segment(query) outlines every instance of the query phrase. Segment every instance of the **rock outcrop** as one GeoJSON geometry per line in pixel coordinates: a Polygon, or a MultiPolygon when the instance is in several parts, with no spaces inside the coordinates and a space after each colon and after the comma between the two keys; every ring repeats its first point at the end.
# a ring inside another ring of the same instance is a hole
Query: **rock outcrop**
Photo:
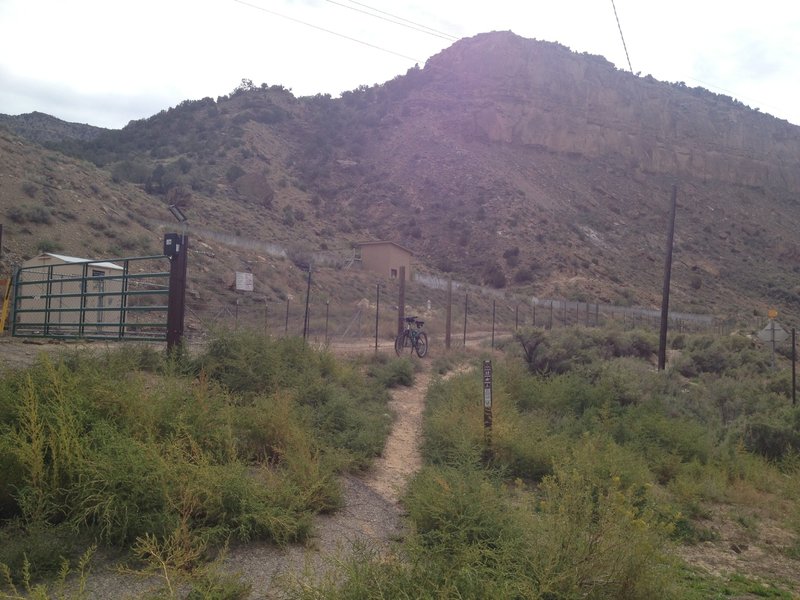
{"type": "Polygon", "coordinates": [[[780,187],[800,192],[800,127],[750,108],[733,99],[698,88],[660,82],[649,76],[641,77],[619,70],[602,57],[575,53],[558,44],[525,39],[510,32],[492,32],[461,41],[429,60],[425,70],[433,87],[448,99],[448,113],[455,97],[462,131],[495,143],[539,146],[555,152],[580,154],[592,160],[611,156],[638,170],[759,187],[780,187]]]}

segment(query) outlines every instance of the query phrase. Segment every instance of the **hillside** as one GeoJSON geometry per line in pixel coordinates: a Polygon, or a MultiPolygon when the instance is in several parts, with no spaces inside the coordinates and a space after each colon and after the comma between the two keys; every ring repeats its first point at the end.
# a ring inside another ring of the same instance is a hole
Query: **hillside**
{"type": "Polygon", "coordinates": [[[21,136],[31,141],[43,144],[61,141],[65,139],[88,141],[96,139],[105,129],[85,124],[66,122],[46,114],[35,111],[30,113],[16,116],[0,115],[0,127],[4,127],[21,136]]]}
{"type": "MultiPolygon", "coordinates": [[[[800,128],[703,89],[665,83],[619,71],[601,57],[575,53],[562,46],[496,31],[459,41],[424,65],[381,85],[358,88],[336,100],[325,95],[298,99],[281,86],[245,82],[228,96],[187,102],[117,131],[102,131],[90,141],[66,133],[47,150],[3,134],[0,167],[7,246],[15,257],[33,254],[40,239],[49,235],[67,253],[134,254],[159,246],[159,224],[171,224],[166,204],[178,203],[190,217],[188,225],[281,245],[296,253],[326,251],[345,258],[352,241],[382,237],[412,247],[424,270],[451,272],[455,278],[540,296],[655,306],[659,304],[668,200],[673,183],[678,186],[673,308],[731,316],[764,312],[769,305],[800,318],[800,291],[793,279],[800,257],[792,225],[800,220],[797,198],[800,190],[800,128]],[[123,213],[119,221],[104,219],[108,239],[90,234],[103,208],[123,213]],[[52,222],[15,218],[11,211],[50,210],[52,222]]],[[[216,247],[227,270],[251,258],[216,247]]],[[[216,267],[208,264],[190,275],[196,285],[206,287],[216,267]]]]}

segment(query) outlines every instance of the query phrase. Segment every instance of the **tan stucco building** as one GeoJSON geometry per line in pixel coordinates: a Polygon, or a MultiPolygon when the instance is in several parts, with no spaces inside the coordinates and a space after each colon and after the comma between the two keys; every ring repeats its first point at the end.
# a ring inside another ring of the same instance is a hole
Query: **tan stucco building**
{"type": "Polygon", "coordinates": [[[391,279],[395,279],[399,277],[401,267],[405,267],[405,276],[408,281],[411,277],[411,270],[413,254],[410,250],[396,243],[389,241],[368,241],[355,244],[355,256],[354,261],[364,269],[377,273],[391,279]]]}

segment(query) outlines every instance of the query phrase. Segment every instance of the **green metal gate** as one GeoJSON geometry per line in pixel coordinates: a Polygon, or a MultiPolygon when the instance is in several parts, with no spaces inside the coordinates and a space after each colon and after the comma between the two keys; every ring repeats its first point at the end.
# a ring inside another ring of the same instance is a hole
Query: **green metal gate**
{"type": "Polygon", "coordinates": [[[77,260],[62,263],[21,267],[15,272],[12,323],[12,336],[71,339],[69,338],[120,340],[167,341],[167,323],[170,280],[170,259],[164,255],[106,260],[77,260]]]}

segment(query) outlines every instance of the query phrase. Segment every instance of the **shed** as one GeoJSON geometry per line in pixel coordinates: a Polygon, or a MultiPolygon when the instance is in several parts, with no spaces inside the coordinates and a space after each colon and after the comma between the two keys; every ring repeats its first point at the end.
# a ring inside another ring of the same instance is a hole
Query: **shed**
{"type": "Polygon", "coordinates": [[[49,253],[42,253],[24,262],[21,266],[17,282],[15,309],[15,323],[34,327],[41,324],[49,329],[73,331],[81,323],[95,331],[101,332],[119,326],[122,307],[121,302],[124,268],[114,263],[49,253]]]}
{"type": "Polygon", "coordinates": [[[400,267],[405,267],[406,279],[410,279],[413,253],[407,248],[392,241],[367,241],[356,243],[354,251],[354,263],[359,265],[364,269],[374,272],[392,279],[399,278],[400,267]]]}

